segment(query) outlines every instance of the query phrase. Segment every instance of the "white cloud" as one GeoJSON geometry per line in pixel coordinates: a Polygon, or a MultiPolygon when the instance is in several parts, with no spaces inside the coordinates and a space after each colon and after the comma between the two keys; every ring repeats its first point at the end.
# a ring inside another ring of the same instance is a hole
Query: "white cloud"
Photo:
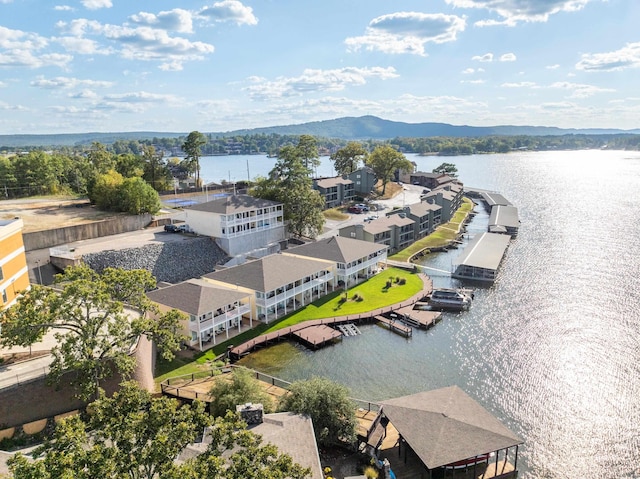
{"type": "Polygon", "coordinates": [[[47,89],[67,89],[76,88],[80,86],[101,87],[111,87],[114,83],[106,81],[85,80],[69,77],[59,77],[48,79],[42,77],[30,82],[31,86],[47,89]]]}
{"type": "Polygon", "coordinates": [[[141,61],[157,61],[161,63],[160,68],[167,71],[181,70],[183,63],[189,61],[202,60],[205,55],[213,53],[214,45],[197,41],[193,42],[183,37],[171,36],[165,30],[143,26],[133,28],[124,26],[105,24],[85,19],[76,19],[69,23],[59,22],[57,26],[65,32],[82,39],[87,35],[96,35],[112,42],[114,46],[102,51],[116,52],[126,59],[141,61]]]}
{"type": "Polygon", "coordinates": [[[626,46],[616,51],[601,53],[597,53],[583,54],[581,61],[576,64],[576,68],[580,70],[591,71],[617,71],[629,68],[636,68],[640,66],[640,42],[626,44],[626,46]]]}
{"type": "Polygon", "coordinates": [[[485,62],[492,62],[493,60],[493,53],[486,53],[486,54],[472,57],[472,60],[476,61],[485,62]]]}
{"type": "Polygon", "coordinates": [[[442,43],[455,41],[458,33],[464,31],[466,24],[466,18],[453,15],[420,13],[416,12],[398,12],[374,18],[369,24],[363,36],[346,38],[345,43],[350,51],[356,51],[363,49],[394,54],[408,53],[424,56],[425,52],[424,47],[426,43],[442,43]]]}
{"type": "Polygon", "coordinates": [[[508,53],[501,55],[499,59],[500,62],[511,62],[516,61],[516,55],[513,53],[508,53]]]}
{"type": "Polygon", "coordinates": [[[76,10],[72,7],[67,5],[56,5],[58,6],[54,6],[54,10],[57,11],[72,11],[76,10]]]}
{"type": "Polygon", "coordinates": [[[98,98],[98,94],[95,91],[86,89],[79,92],[71,94],[69,94],[69,98],[76,99],[87,100],[95,100],[98,98]]]}
{"type": "Polygon", "coordinates": [[[183,33],[193,33],[192,13],[186,10],[177,8],[170,11],[163,11],[157,14],[142,12],[131,16],[130,20],[137,24],[172,31],[183,33]]]}
{"type": "Polygon", "coordinates": [[[60,44],[69,52],[88,55],[95,54],[108,55],[113,53],[113,49],[103,47],[97,42],[91,39],[70,36],[66,37],[56,37],[51,40],[60,44]]]}
{"type": "Polygon", "coordinates": [[[523,82],[512,82],[504,83],[500,86],[502,87],[509,88],[524,88],[528,87],[532,88],[537,86],[537,84],[533,82],[529,82],[525,81],[523,82]]]}
{"type": "Polygon", "coordinates": [[[112,6],[112,1],[110,0],[81,0],[81,2],[85,8],[89,9],[90,10],[94,10],[104,8],[111,8],[112,6]]]}
{"type": "Polygon", "coordinates": [[[234,22],[239,25],[245,24],[250,25],[256,25],[258,20],[253,13],[253,8],[243,5],[240,1],[234,0],[222,0],[224,1],[214,3],[212,6],[201,9],[197,14],[198,16],[217,22],[234,22]]]}
{"type": "Polygon", "coordinates": [[[571,12],[580,10],[593,0],[445,0],[447,4],[460,8],[470,8],[485,9],[497,14],[504,20],[500,21],[491,19],[481,21],[476,23],[477,26],[510,25],[512,26],[520,22],[546,22],[551,15],[561,12],[571,12]]]}
{"type": "Polygon", "coordinates": [[[182,102],[180,98],[174,95],[166,94],[158,94],[142,91],[138,92],[134,92],[119,94],[106,95],[103,100],[110,102],[133,103],[159,103],[163,104],[167,103],[178,104],[182,102]]]}
{"type": "Polygon", "coordinates": [[[481,79],[477,79],[473,80],[463,80],[459,82],[462,84],[484,84],[485,82],[485,80],[481,79]]]}
{"type": "Polygon", "coordinates": [[[2,101],[0,101],[0,110],[15,111],[29,111],[29,109],[21,105],[10,104],[2,101]]]}
{"type": "Polygon", "coordinates": [[[365,85],[369,78],[390,79],[398,76],[393,67],[380,67],[366,68],[346,67],[341,69],[326,70],[306,69],[300,77],[280,78],[273,81],[268,81],[259,77],[250,77],[249,79],[253,84],[245,88],[253,99],[261,100],[271,98],[297,96],[307,92],[330,91],[339,91],[349,86],[365,85]]]}
{"type": "Polygon", "coordinates": [[[546,69],[553,70],[557,69],[561,66],[559,64],[555,64],[553,65],[549,65],[545,67],[546,69]]]}
{"type": "Polygon", "coordinates": [[[592,96],[597,93],[610,92],[615,92],[615,89],[603,88],[597,87],[592,85],[571,83],[569,82],[556,82],[552,84],[551,83],[550,88],[569,90],[571,93],[570,98],[586,98],[592,96]]]}
{"type": "Polygon", "coordinates": [[[468,68],[464,70],[463,69],[462,74],[471,74],[475,73],[476,70],[473,68],[468,68]]]}

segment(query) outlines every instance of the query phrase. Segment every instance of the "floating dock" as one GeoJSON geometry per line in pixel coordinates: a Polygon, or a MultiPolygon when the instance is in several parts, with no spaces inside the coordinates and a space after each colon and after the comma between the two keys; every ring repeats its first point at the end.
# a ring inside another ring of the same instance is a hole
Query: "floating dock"
{"type": "Polygon", "coordinates": [[[412,337],[412,328],[403,324],[400,320],[388,319],[382,316],[375,316],[374,319],[380,324],[386,327],[390,330],[398,334],[400,334],[406,337],[412,337]]]}
{"type": "Polygon", "coordinates": [[[312,326],[309,326],[303,329],[290,333],[300,341],[315,349],[321,347],[327,343],[342,337],[342,333],[326,325],[316,325],[312,326]]]}
{"type": "Polygon", "coordinates": [[[400,314],[400,320],[410,326],[422,329],[429,329],[442,319],[442,313],[439,311],[435,311],[415,309],[411,307],[406,307],[398,310],[395,312],[400,314]]]}
{"type": "Polygon", "coordinates": [[[344,336],[355,336],[361,334],[361,332],[354,323],[348,323],[346,324],[340,324],[336,325],[336,326],[344,336]]]}

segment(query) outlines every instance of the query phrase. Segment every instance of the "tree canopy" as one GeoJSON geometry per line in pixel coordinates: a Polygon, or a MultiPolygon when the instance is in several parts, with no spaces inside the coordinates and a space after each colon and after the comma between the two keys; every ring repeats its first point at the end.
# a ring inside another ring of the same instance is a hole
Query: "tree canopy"
{"type": "Polygon", "coordinates": [[[289,389],[289,393],[282,398],[279,408],[282,411],[287,411],[309,415],[313,422],[317,442],[322,445],[351,444],[356,438],[355,429],[357,421],[355,415],[355,404],[349,398],[349,392],[346,387],[325,378],[316,377],[309,380],[293,382],[289,389]]]}
{"type": "Polygon", "coordinates": [[[339,149],[329,157],[333,161],[336,172],[340,175],[350,174],[358,169],[361,164],[365,162],[368,155],[367,149],[360,142],[350,142],[344,147],[339,149]]]}
{"type": "Polygon", "coordinates": [[[182,314],[175,310],[152,317],[149,313],[157,311],[154,305],[146,296],[146,291],[155,287],[155,280],[149,271],[107,268],[101,274],[91,270],[87,265],[68,268],[54,280],[59,290],[36,285],[24,293],[13,307],[0,312],[0,324],[2,328],[0,343],[6,346],[25,345],[40,339],[49,329],[56,332],[57,345],[52,348],[53,361],[50,367],[49,379],[56,384],[65,372],[74,370],[78,373],[74,382],[78,397],[86,400],[97,396],[101,380],[117,372],[125,377],[131,374],[136,362],[130,353],[138,338],[144,333],[155,341],[164,359],[172,359],[174,351],[179,349],[182,338],[178,331],[182,314]]]}
{"type": "Polygon", "coordinates": [[[458,171],[457,167],[452,163],[444,162],[432,170],[433,173],[441,173],[446,174],[452,177],[456,177],[458,171]]]}
{"type": "Polygon", "coordinates": [[[234,413],[215,420],[205,412],[204,404],[198,401],[185,405],[172,398],[162,397],[153,398],[149,392],[140,389],[134,382],[122,384],[122,389],[110,398],[102,396],[88,407],[89,414],[85,420],[78,415],[60,421],[52,438],[34,451],[35,461],[30,461],[19,453],[7,462],[15,479],[105,478],[158,479],[302,479],[309,477],[310,471],[293,462],[290,456],[279,453],[275,446],[262,444],[261,439],[246,429],[246,425],[234,413]],[[182,461],[175,460],[183,450],[202,436],[205,427],[210,427],[210,443],[201,449],[202,453],[182,461]]]}
{"type": "Polygon", "coordinates": [[[183,143],[182,148],[186,154],[185,160],[190,167],[191,171],[195,171],[196,175],[196,186],[200,188],[200,165],[199,161],[202,147],[207,143],[207,138],[201,133],[197,131],[192,131],[183,143]]]}
{"type": "Polygon", "coordinates": [[[382,145],[376,147],[367,158],[366,163],[374,172],[379,180],[382,184],[382,194],[385,193],[387,183],[393,178],[396,171],[403,170],[413,172],[414,166],[403,154],[389,145],[382,145]]]}
{"type": "Polygon", "coordinates": [[[324,217],[322,213],[324,205],[324,200],[317,191],[313,189],[310,169],[304,164],[302,151],[298,146],[288,145],[280,149],[276,163],[270,172],[269,177],[256,179],[255,187],[251,190],[254,196],[283,203],[284,217],[287,222],[288,230],[294,236],[306,236],[314,238],[321,232],[324,224],[324,217]]]}
{"type": "Polygon", "coordinates": [[[217,380],[210,392],[212,399],[210,406],[210,410],[213,416],[225,416],[228,411],[235,411],[235,407],[239,404],[244,404],[248,402],[255,403],[261,403],[266,414],[274,411],[272,398],[264,390],[261,386],[259,381],[253,377],[252,373],[248,370],[240,368],[234,368],[230,381],[224,380],[217,380]]]}

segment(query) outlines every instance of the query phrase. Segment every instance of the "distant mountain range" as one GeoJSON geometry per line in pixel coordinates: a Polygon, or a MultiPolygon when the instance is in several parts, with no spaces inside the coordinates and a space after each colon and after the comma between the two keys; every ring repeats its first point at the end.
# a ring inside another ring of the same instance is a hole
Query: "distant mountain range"
{"type": "MultiPolygon", "coordinates": [[[[238,130],[227,132],[213,132],[207,133],[217,137],[256,134],[300,135],[307,134],[320,137],[350,140],[383,140],[399,137],[432,137],[436,136],[455,137],[512,136],[522,135],[531,136],[590,135],[607,135],[640,134],[640,129],[629,130],[613,129],[565,129],[553,127],[507,125],[487,127],[479,127],[441,123],[408,123],[385,120],[374,116],[346,117],[331,120],[319,121],[300,124],[238,130]]],[[[0,135],[0,147],[71,146],[96,142],[108,144],[118,140],[140,140],[144,139],[186,137],[188,132],[175,133],[169,132],[137,132],[103,133],[89,133],[37,135],[0,135]]]]}

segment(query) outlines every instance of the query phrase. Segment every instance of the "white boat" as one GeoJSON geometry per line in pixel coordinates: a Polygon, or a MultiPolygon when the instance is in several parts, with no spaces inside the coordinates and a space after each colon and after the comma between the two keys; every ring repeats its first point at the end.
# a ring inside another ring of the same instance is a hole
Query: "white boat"
{"type": "Polygon", "coordinates": [[[436,308],[458,310],[465,310],[470,308],[473,297],[473,292],[465,289],[459,289],[437,288],[439,289],[434,289],[429,297],[429,303],[432,308],[436,308]]]}

